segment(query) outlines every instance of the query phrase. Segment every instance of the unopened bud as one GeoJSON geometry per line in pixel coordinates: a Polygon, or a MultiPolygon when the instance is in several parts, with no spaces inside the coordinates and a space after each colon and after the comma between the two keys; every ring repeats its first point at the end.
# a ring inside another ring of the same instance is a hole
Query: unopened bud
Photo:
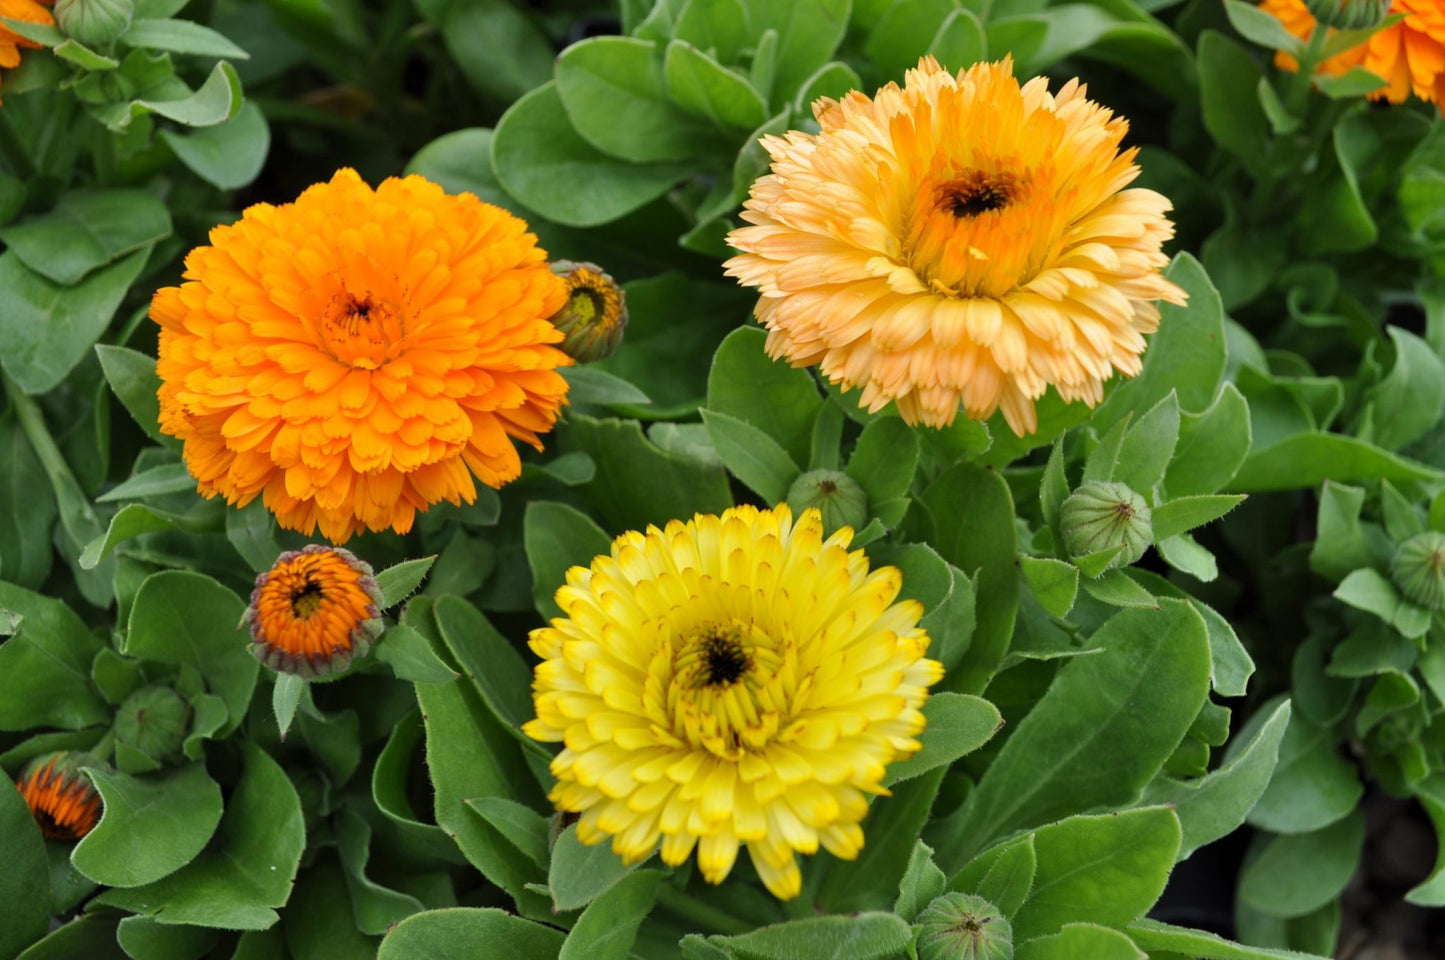
{"type": "Polygon", "coordinates": [[[1153,539],[1150,509],[1142,497],[1123,483],[1094,481],[1084,484],[1065,500],[1060,509],[1060,527],[1065,546],[1070,556],[1076,558],[1098,553],[1117,547],[1123,548],[1107,565],[1105,570],[1133,563],[1143,556],[1153,539]]]}
{"type": "Polygon", "coordinates": [[[45,755],[32,761],[16,785],[45,837],[57,840],[77,840],[85,836],[99,821],[102,811],[101,800],[90,781],[80,769],[85,766],[100,766],[99,762],[89,754],[72,751],[45,755]]]}
{"type": "Polygon", "coordinates": [[[992,904],[978,896],[955,892],[950,892],[936,898],[921,912],[915,925],[919,960],[1011,960],[1014,954],[1010,921],[992,904]]]}
{"type": "Polygon", "coordinates": [[[382,593],[373,576],[371,566],[343,548],[311,544],[301,550],[282,553],[270,570],[259,575],[242,623],[250,627],[252,654],[273,670],[296,674],[308,679],[344,671],[355,658],[365,656],[382,631],[382,593]]]}
{"type": "Polygon", "coordinates": [[[843,526],[859,530],[868,520],[868,502],[866,494],[858,483],[845,473],[836,470],[820,469],[807,472],[797,477],[789,489],[786,500],[796,516],[809,508],[816,508],[821,512],[825,530],[831,532],[843,526]]]}
{"type": "Polygon", "coordinates": [[[1392,0],[1306,0],[1306,6],[1317,21],[1326,26],[1349,30],[1369,28],[1378,25],[1387,16],[1392,0]]]}
{"type": "Polygon", "coordinates": [[[611,356],[621,343],[628,320],[625,294],[613,278],[595,264],[558,260],[551,265],[552,271],[565,279],[568,287],[568,299],[563,308],[549,319],[566,336],[559,348],[579,363],[593,362],[611,356]]]}
{"type": "Polygon", "coordinates": [[[132,693],[121,705],[115,717],[116,741],[134,747],[155,760],[163,760],[180,749],[189,727],[190,707],[172,688],[164,686],[149,686],[132,693]]]}
{"type": "Polygon", "coordinates": [[[1445,609],[1445,532],[1427,531],[1411,537],[1400,545],[1391,561],[1391,573],[1396,586],[1414,603],[1433,611],[1445,609]]]}
{"type": "Polygon", "coordinates": [[[54,14],[57,24],[64,33],[82,44],[91,45],[107,44],[119,38],[130,26],[134,12],[133,0],[56,0],[54,14]]]}

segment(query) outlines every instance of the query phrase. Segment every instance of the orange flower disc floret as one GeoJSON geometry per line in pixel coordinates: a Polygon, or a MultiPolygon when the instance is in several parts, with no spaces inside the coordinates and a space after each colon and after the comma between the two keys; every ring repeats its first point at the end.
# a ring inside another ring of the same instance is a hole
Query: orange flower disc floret
{"type": "Polygon", "coordinates": [[[330,182],[309,187],[294,204],[251,206],[234,225],[218,227],[186,258],[186,283],[157,291],[150,314],[159,325],[160,429],[185,441],[184,457],[201,493],[241,506],[260,495],[284,527],[342,542],[363,529],[409,531],[416,512],[438,501],[474,501],[473,475],[494,488],[518,476],[521,465],[512,437],[541,448],[538,435],[552,428],[568,387],[555,368],[572,362],[553,345],[563,337],[547,319],[566,302],[566,282],[552,273],[524,221],[467,193],[452,197],[420,176],[388,179],[373,191],[353,170],[341,169],[330,182]]]}
{"type": "Polygon", "coordinates": [[[57,754],[33,762],[16,785],[45,837],[57,840],[78,840],[91,831],[99,821],[103,803],[89,780],[78,768],[81,762],[90,758],[64,754],[57,754]]]}
{"type": "MultiPolygon", "coordinates": [[[[48,7],[52,0],[0,0],[0,18],[10,19],[46,25],[54,25],[54,19],[48,7]]],[[[20,48],[40,49],[41,45],[21,36],[0,23],[0,69],[13,69],[19,65],[21,57],[20,48]]]]}
{"type": "MultiPolygon", "coordinates": [[[[1387,85],[1368,95],[1372,99],[1403,103],[1412,91],[1421,99],[1434,103],[1445,113],[1445,4],[1438,0],[1392,0],[1390,15],[1405,14],[1403,19],[1375,33],[1365,42],[1325,60],[1317,69],[1318,74],[1341,75],[1358,66],[1386,79],[1387,85]]],[[[1317,22],[1301,0],[1263,0],[1261,7],[1277,17],[1290,32],[1302,38],[1309,38],[1317,22]]],[[[1294,57],[1280,51],[1275,57],[1279,68],[1294,71],[1300,66],[1294,57]]]]}
{"type": "Polygon", "coordinates": [[[908,72],[905,87],[889,84],[871,98],[860,92],[814,102],[820,134],[793,131],[761,140],[771,157],[771,172],[754,183],[742,216],[748,223],[727,238],[742,253],[727,262],[727,273],[761,292],[754,314],[769,329],[767,351],[798,366],[818,364],[823,374],[846,389],[862,385],[861,405],[875,411],[893,401],[906,422],[946,427],[962,408],[968,418],[985,419],[1001,408],[1009,426],[1019,435],[1036,429],[1035,402],[1051,384],[1065,400],[1097,404],[1109,377],[1139,373],[1146,335],[1158,327],[1157,299],[1182,305],[1185,293],[1159,273],[1168,260],[1160,246],[1173,235],[1168,200],[1152,190],[1124,188],[1138,175],[1134,150],[1119,150],[1128,124],[1086,98],[1086,87],[1073,80],[1051,95],[1044,77],[1019,86],[1009,61],[981,63],[954,76],[930,57],[908,72]]]}
{"type": "Polygon", "coordinates": [[[312,677],[345,669],[355,657],[365,656],[382,629],[380,612],[383,600],[370,566],[347,550],[312,544],[302,550],[283,553],[270,570],[259,576],[244,619],[251,629],[253,655],[274,670],[312,677]]]}

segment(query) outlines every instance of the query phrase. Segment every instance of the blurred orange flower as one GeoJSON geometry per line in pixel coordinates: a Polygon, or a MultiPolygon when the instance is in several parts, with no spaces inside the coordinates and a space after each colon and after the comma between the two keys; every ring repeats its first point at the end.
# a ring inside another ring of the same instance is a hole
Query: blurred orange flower
{"type": "MultiPolygon", "coordinates": [[[[0,18],[10,19],[48,25],[53,25],[55,21],[48,8],[53,0],[0,0],[0,18]]],[[[21,58],[20,48],[39,49],[41,45],[20,36],[0,22],[0,70],[16,68],[21,58]]]]}
{"type": "Polygon", "coordinates": [[[294,204],[251,206],[234,225],[218,227],[186,260],[185,284],[156,292],[150,314],[159,325],[160,429],[185,441],[184,458],[202,493],[242,506],[260,495],[283,527],[343,542],[363,529],[409,531],[416,511],[441,501],[474,501],[473,475],[494,488],[518,476],[520,464],[513,437],[539,448],[565,400],[567,384],[554,368],[573,362],[554,346],[564,337],[548,320],[567,300],[567,283],[552,272],[524,221],[467,193],[453,197],[420,176],[387,179],[375,191],[350,169],[307,189],[294,204]]]}
{"type": "MultiPolygon", "coordinates": [[[[1403,103],[1412,91],[1421,99],[1434,103],[1445,112],[1445,4],[1438,0],[1392,0],[1390,15],[1405,14],[1402,20],[1375,33],[1366,42],[1327,59],[1317,69],[1317,73],[1340,76],[1359,66],[1386,79],[1387,85],[1369,95],[1371,99],[1383,99],[1393,103],[1403,103]]],[[[1263,0],[1261,7],[1277,17],[1290,32],[1302,38],[1309,37],[1317,22],[1301,0],[1263,0]]],[[[1293,57],[1280,51],[1276,56],[1276,64],[1282,69],[1297,71],[1299,62],[1293,57]]]]}
{"type": "Polygon", "coordinates": [[[1169,201],[1155,191],[1125,188],[1138,174],[1133,150],[1120,150],[1127,123],[1086,98],[1086,88],[1073,80],[1051,95],[1044,77],[1019,86],[1009,61],[978,64],[954,76],[929,56],[908,73],[905,87],[889,84],[871,98],[860,92],[814,103],[820,134],[793,131],[761,141],[773,160],[771,172],[754,183],[742,217],[750,223],[728,237],[740,254],[727,262],[727,273],[761,292],[755,315],[769,329],[767,352],[799,366],[815,364],[844,389],[862,385],[861,405],[875,411],[893,401],[905,421],[943,427],[962,409],[969,418],[985,420],[998,409],[1018,435],[1036,430],[1035,402],[1051,384],[1065,400],[1096,404],[1115,371],[1132,377],[1160,316],[1156,299],[1182,305],[1186,294],[1159,273],[1168,260],[1160,246],[1173,235],[1169,201]]]}

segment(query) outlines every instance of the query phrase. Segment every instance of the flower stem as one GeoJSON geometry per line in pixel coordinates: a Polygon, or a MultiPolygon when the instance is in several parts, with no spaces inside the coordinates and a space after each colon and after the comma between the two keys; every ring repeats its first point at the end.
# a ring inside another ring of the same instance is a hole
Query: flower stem
{"type": "Polygon", "coordinates": [[[1297,116],[1301,115],[1307,105],[1309,91],[1312,85],[1315,71],[1323,58],[1323,51],[1331,29],[1323,23],[1315,23],[1305,50],[1299,60],[1298,69],[1292,81],[1287,100],[1287,107],[1290,114],[1297,116]]]}
{"type": "Polygon", "coordinates": [[[110,727],[97,743],[87,752],[100,761],[105,762],[109,761],[113,752],[116,738],[114,727],[110,727]]]}
{"type": "Polygon", "coordinates": [[[659,904],[678,916],[696,923],[710,930],[725,934],[741,934],[753,929],[751,925],[718,908],[706,903],[663,881],[656,887],[656,898],[659,904]]]}

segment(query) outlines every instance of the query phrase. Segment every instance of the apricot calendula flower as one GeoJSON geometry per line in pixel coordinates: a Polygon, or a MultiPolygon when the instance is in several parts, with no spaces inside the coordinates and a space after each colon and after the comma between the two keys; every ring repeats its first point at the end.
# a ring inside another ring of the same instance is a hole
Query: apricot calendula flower
{"type": "MultiPolygon", "coordinates": [[[[1445,5],[1438,0],[1393,0],[1389,7],[1389,14],[1405,14],[1403,19],[1374,33],[1367,41],[1323,61],[1315,72],[1327,75],[1340,75],[1360,66],[1386,80],[1387,85],[1369,94],[1372,99],[1403,103],[1411,92],[1445,111],[1445,5]]],[[[1290,32],[1302,38],[1309,37],[1316,25],[1316,19],[1301,0],[1262,0],[1262,8],[1277,17],[1290,32]]],[[[1298,69],[1298,60],[1280,51],[1274,60],[1279,68],[1293,71],[1298,69]]]]}
{"type": "Polygon", "coordinates": [[[78,840],[91,831],[99,821],[103,803],[90,781],[81,771],[80,767],[96,762],[89,755],[76,753],[57,753],[38,758],[31,763],[16,785],[45,837],[57,840],[78,840]]]}
{"type": "Polygon", "coordinates": [[[846,389],[862,384],[861,405],[875,411],[893,401],[906,422],[946,427],[962,408],[969,418],[985,419],[1001,408],[1014,433],[1036,430],[1035,402],[1051,383],[1065,400],[1096,404],[1114,371],[1132,377],[1160,316],[1155,299],[1182,305],[1186,294],[1161,276],[1161,244],[1173,235],[1169,202],[1155,191],[1123,188],[1137,176],[1133,150],[1119,151],[1128,123],[1085,98],[1086,88],[1073,79],[1052,96],[1043,77],[1018,85],[1010,61],[978,64],[954,76],[928,56],[907,74],[905,87],[889,84],[871,98],[856,90],[838,101],[822,97],[812,106],[822,132],[763,137],[773,170],[754,183],[742,217],[751,224],[731,232],[728,243],[743,253],[726,262],[727,272],[762,294],[754,313],[769,331],[767,351],[798,366],[819,364],[823,374],[846,389]]]}
{"type": "Polygon", "coordinates": [[[799,894],[801,879],[794,852],[815,853],[820,843],[836,856],[852,860],[862,847],[868,794],[888,795],[882,784],[886,765],[918,751],[927,688],[942,676],[942,665],[924,657],[930,638],[917,624],[923,608],[915,601],[894,602],[902,584],[898,568],[870,569],[863,551],[847,551],[854,531],[845,527],[825,539],[819,511],[807,509],[796,522],[786,504],[767,511],[746,506],[622,535],[587,568],[573,567],[555,597],[567,615],[532,633],[529,645],[540,656],[533,687],[537,717],[522,728],[532,738],[565,744],[550,766],[558,781],[550,796],[559,809],[580,814],[576,836],[591,845],[612,836],[612,849],[628,864],[646,858],[661,843],[661,858],[671,866],[685,862],[695,847],[704,879],[719,884],[728,874],[743,843],[768,890],[783,900],[799,894]]]}
{"type": "Polygon", "coordinates": [[[541,448],[538,434],[551,429],[568,386],[554,368],[572,362],[554,346],[563,336],[547,319],[566,301],[566,284],[551,272],[524,221],[467,193],[452,197],[420,176],[387,179],[375,191],[347,168],[327,182],[309,187],[294,204],[251,206],[234,225],[217,227],[186,259],[186,283],[157,292],[150,313],[159,324],[160,423],[162,431],[185,440],[184,458],[202,494],[243,506],[259,495],[284,527],[342,542],[363,529],[409,531],[416,512],[438,501],[474,501],[473,477],[498,487],[521,472],[513,437],[541,448]]]}
{"type": "MultiPolygon", "coordinates": [[[[10,19],[45,25],[54,25],[55,21],[50,10],[51,0],[0,0],[0,18],[10,19]]],[[[0,22],[0,70],[16,68],[21,61],[21,48],[40,49],[42,45],[20,36],[0,22]]]]}
{"type": "Polygon", "coordinates": [[[370,565],[344,549],[312,544],[301,550],[282,553],[271,569],[258,576],[243,622],[250,627],[252,654],[272,669],[309,678],[342,671],[356,658],[365,656],[382,630],[381,611],[383,599],[370,565]]]}

